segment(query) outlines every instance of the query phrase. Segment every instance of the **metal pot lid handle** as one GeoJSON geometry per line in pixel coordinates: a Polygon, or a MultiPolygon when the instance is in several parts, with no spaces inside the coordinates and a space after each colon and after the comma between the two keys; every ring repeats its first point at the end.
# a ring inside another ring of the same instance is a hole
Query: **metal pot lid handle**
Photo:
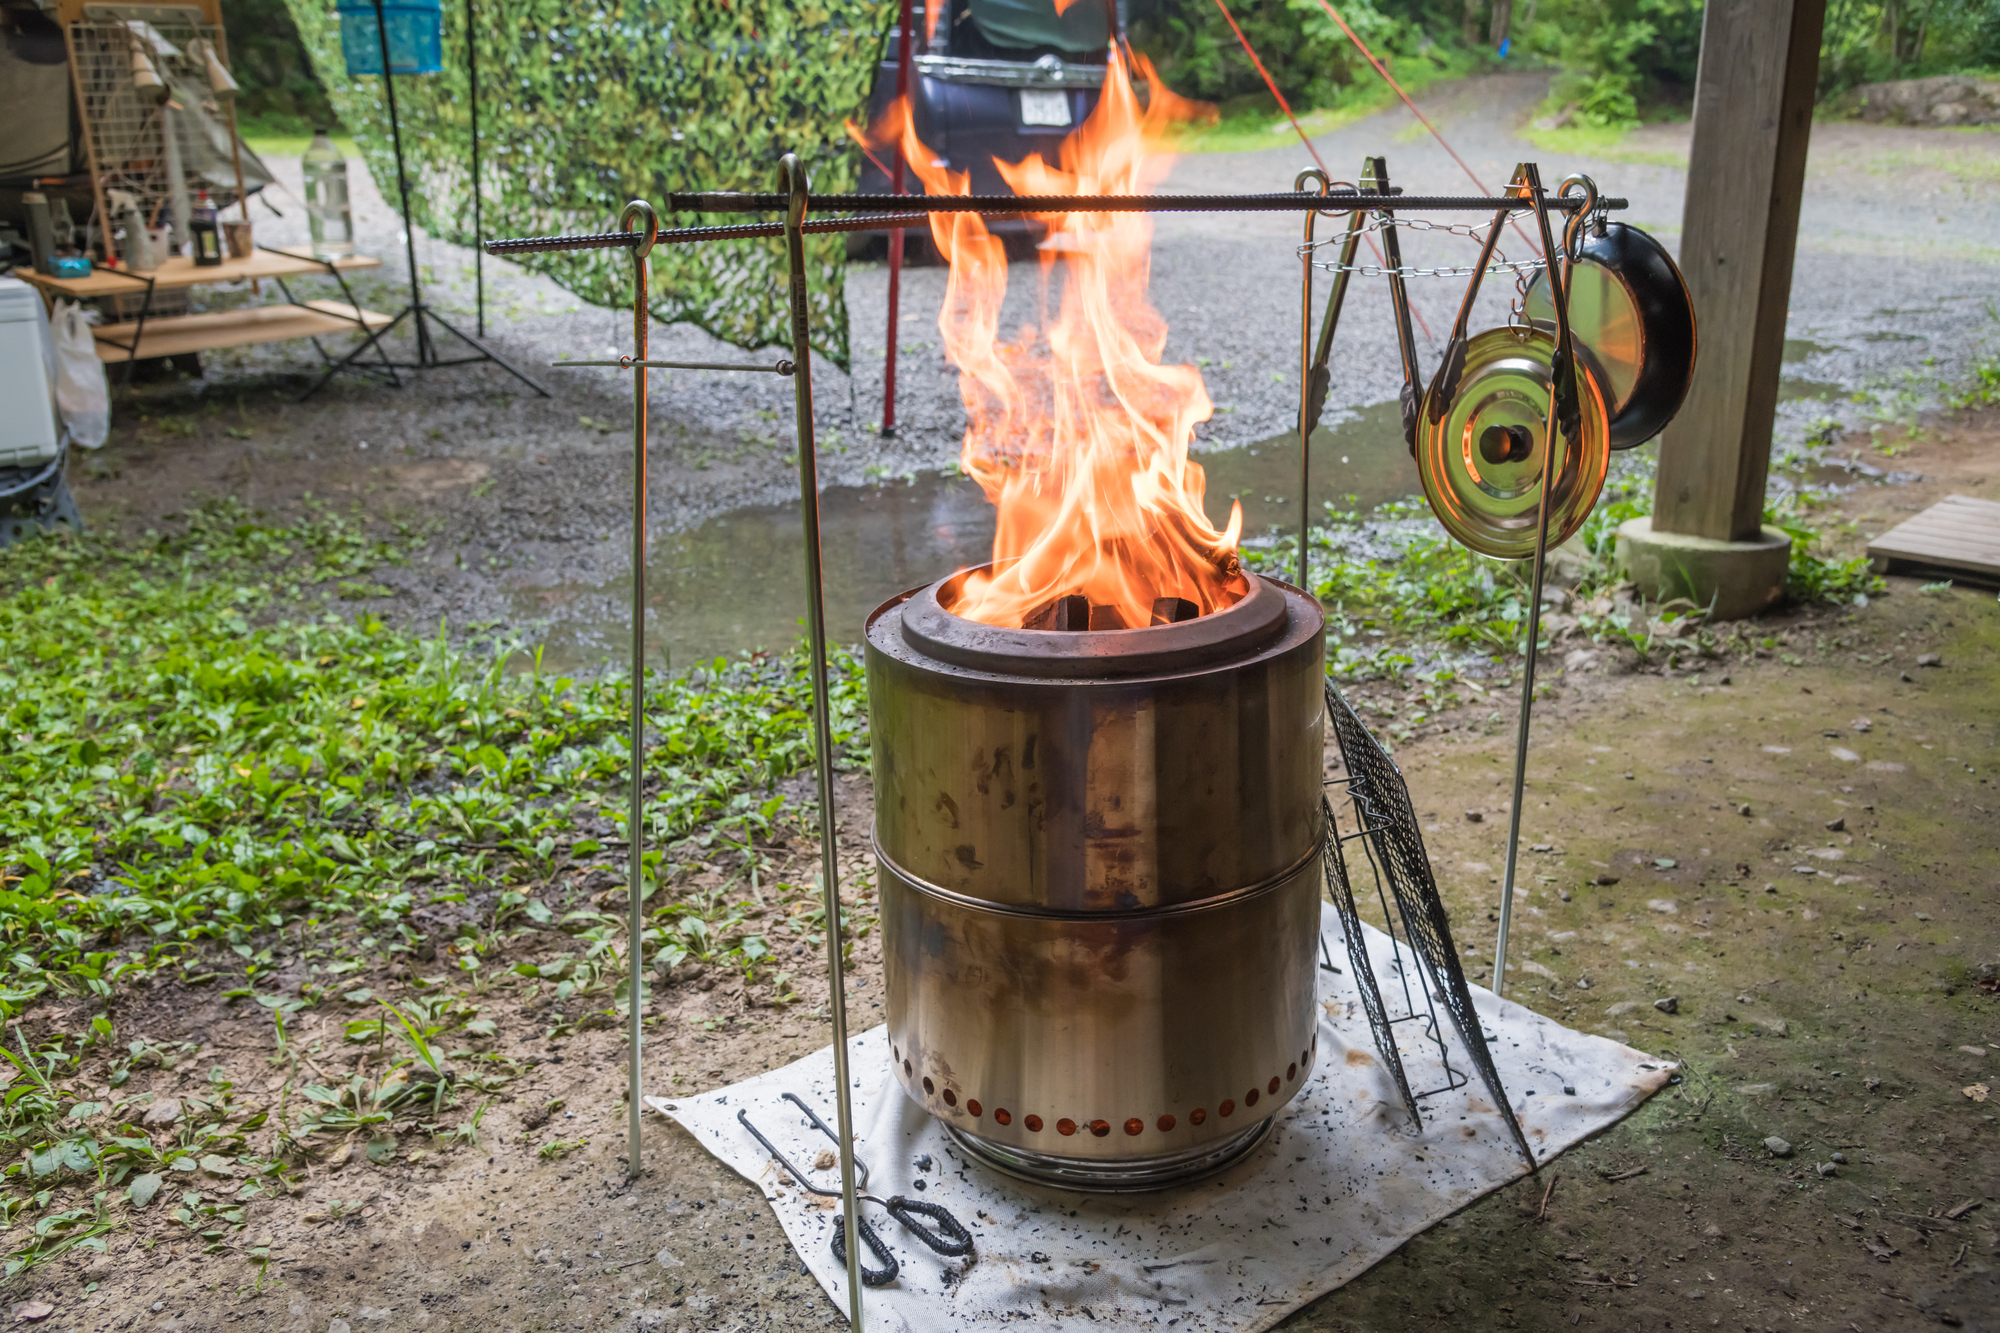
{"type": "MultiPolygon", "coordinates": [[[[1427,412],[1417,439],[1418,474],[1428,503],[1453,539],[1482,554],[1508,560],[1530,559],[1535,549],[1542,460],[1549,447],[1548,428],[1555,387],[1556,342],[1550,330],[1533,326],[1505,326],[1474,335],[1466,341],[1465,367],[1454,397],[1434,423],[1427,412]]],[[[1608,424],[1602,394],[1587,359],[1576,364],[1575,434],[1556,430],[1548,541],[1551,549],[1574,535],[1593,509],[1609,468],[1608,424]]]]}

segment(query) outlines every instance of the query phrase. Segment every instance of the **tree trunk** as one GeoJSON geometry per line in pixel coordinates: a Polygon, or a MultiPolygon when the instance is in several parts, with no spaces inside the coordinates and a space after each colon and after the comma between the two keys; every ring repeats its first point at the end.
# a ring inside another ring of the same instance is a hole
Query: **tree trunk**
{"type": "Polygon", "coordinates": [[[1477,46],[1479,42],[1479,22],[1481,5],[1480,0],[1465,0],[1463,27],[1463,36],[1467,46],[1477,46]]]}
{"type": "Polygon", "coordinates": [[[1492,4],[1488,32],[1488,46],[1497,51],[1508,40],[1513,0],[1492,0],[1492,4]]]}

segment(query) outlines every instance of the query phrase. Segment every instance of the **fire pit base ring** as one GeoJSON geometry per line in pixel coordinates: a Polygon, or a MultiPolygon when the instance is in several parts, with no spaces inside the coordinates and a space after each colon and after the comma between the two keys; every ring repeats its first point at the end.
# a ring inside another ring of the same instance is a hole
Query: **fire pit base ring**
{"type": "Polygon", "coordinates": [[[990,1168],[1026,1182],[1088,1193],[1138,1193],[1156,1191],[1187,1183],[1225,1169],[1252,1151],[1264,1140],[1275,1120],[1267,1116],[1239,1134],[1190,1154],[1111,1161],[1071,1158],[1001,1145],[967,1133],[948,1121],[941,1121],[942,1128],[970,1157],[990,1168]]]}

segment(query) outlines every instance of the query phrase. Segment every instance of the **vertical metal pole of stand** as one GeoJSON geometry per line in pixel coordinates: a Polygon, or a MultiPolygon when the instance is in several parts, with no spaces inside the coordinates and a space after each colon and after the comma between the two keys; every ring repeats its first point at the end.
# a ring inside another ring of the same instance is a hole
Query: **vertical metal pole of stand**
{"type": "MultiPolygon", "coordinates": [[[[1536,165],[1525,164],[1526,183],[1534,203],[1548,266],[1549,290],[1557,321],[1557,344],[1544,437],[1544,457],[1525,644],[1522,691],[1519,707],[1509,827],[1493,972],[1493,993],[1504,996],[1506,956],[1517,871],[1527,755],[1536,672],[1539,619],[1545,568],[1546,545],[1553,480],[1561,446],[1565,370],[1573,375],[1573,366],[1565,365],[1569,348],[1566,283],[1548,225],[1546,201],[1536,165]]],[[[1573,379],[1567,392],[1574,395],[1573,379]]]]}
{"type": "Polygon", "coordinates": [[[474,241],[475,271],[476,326],[477,337],[484,338],[483,240],[479,130],[479,79],[474,0],[465,0],[465,19],[469,88],[471,193],[474,241]]]}
{"type": "Polygon", "coordinates": [[[643,794],[645,741],[644,705],[646,528],[648,509],[648,381],[647,370],[649,321],[647,259],[658,233],[657,215],[649,202],[634,199],[621,213],[619,230],[632,231],[637,221],[642,238],[634,250],[633,337],[633,383],[631,659],[632,663],[629,748],[628,869],[628,1172],[635,1179],[641,1172],[641,1110],[642,1068],[644,849],[643,794]]]}
{"type": "Polygon", "coordinates": [[[838,1134],[851,1328],[862,1329],[859,1225],[852,1104],[844,988],[827,653],[810,355],[807,289],[802,227],[808,204],[808,180],[801,159],[788,152],[780,162],[779,189],[790,197],[784,223],[787,249],[797,438],[804,536],[806,603],[821,832],[821,876],[826,930],[833,1037],[836,1122],[838,1134]]]}
{"type": "MultiPolygon", "coordinates": [[[[904,260],[905,231],[898,227],[888,233],[888,284],[884,395],[881,436],[893,436],[895,429],[896,374],[899,328],[900,271],[904,260]]],[[[899,15],[896,97],[903,104],[914,131],[914,111],[909,102],[914,32],[913,0],[901,0],[899,15]]],[[[907,194],[905,182],[904,136],[899,134],[894,151],[891,185],[894,195],[907,194]]]]}
{"type": "Polygon", "coordinates": [[[400,214],[403,225],[411,295],[411,308],[417,333],[417,364],[428,367],[434,359],[429,353],[429,339],[424,319],[407,186],[407,177],[400,134],[400,123],[394,87],[383,0],[372,0],[378,23],[378,36],[383,83],[389,116],[400,206],[400,214]]]}
{"type": "MultiPolygon", "coordinates": [[[[1310,435],[1313,425],[1311,407],[1314,348],[1312,309],[1313,240],[1318,213],[1316,209],[1305,213],[1301,256],[1300,359],[1301,382],[1299,402],[1299,511],[1297,585],[1301,590],[1309,590],[1308,541],[1310,510],[1310,435]]],[[[1295,180],[1294,190],[1302,190],[1316,181],[1319,194],[1324,195],[1330,186],[1327,177],[1315,168],[1300,172],[1295,180]]]]}

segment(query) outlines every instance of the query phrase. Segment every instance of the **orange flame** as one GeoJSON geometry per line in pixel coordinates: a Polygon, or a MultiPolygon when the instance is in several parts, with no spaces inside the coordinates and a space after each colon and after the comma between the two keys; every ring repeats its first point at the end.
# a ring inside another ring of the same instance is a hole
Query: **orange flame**
{"type": "MultiPolygon", "coordinates": [[[[931,214],[932,236],[950,266],[940,325],[948,358],[958,367],[968,421],[961,462],[998,510],[992,569],[969,576],[955,614],[1008,628],[1033,622],[1055,599],[1079,593],[1089,600],[1091,627],[1142,627],[1154,622],[1156,600],[1181,597],[1205,613],[1230,605],[1248,590],[1234,555],[1243,520],[1237,505],[1225,531],[1216,531],[1203,511],[1204,473],[1187,455],[1193,428],[1213,413],[1200,373],[1193,366],[1160,364],[1168,325],[1147,301],[1152,225],[1148,214],[1136,213],[1058,213],[1039,217],[1050,233],[1041,250],[1044,290],[1059,274],[1062,292],[1055,320],[1039,329],[1023,325],[1010,343],[1000,341],[999,319],[1009,271],[1002,243],[975,214],[931,214]]],[[[1016,194],[1126,194],[1150,191],[1163,179],[1172,160],[1161,147],[1170,126],[1214,111],[1168,92],[1143,57],[1134,57],[1151,93],[1143,112],[1122,58],[1113,52],[1095,112],[1063,142],[1058,167],[1035,155],[1016,165],[994,163],[1016,194]]],[[[967,194],[970,177],[943,167],[913,132],[906,105],[896,105],[876,138],[902,136],[904,156],[931,194],[967,194]]]]}

